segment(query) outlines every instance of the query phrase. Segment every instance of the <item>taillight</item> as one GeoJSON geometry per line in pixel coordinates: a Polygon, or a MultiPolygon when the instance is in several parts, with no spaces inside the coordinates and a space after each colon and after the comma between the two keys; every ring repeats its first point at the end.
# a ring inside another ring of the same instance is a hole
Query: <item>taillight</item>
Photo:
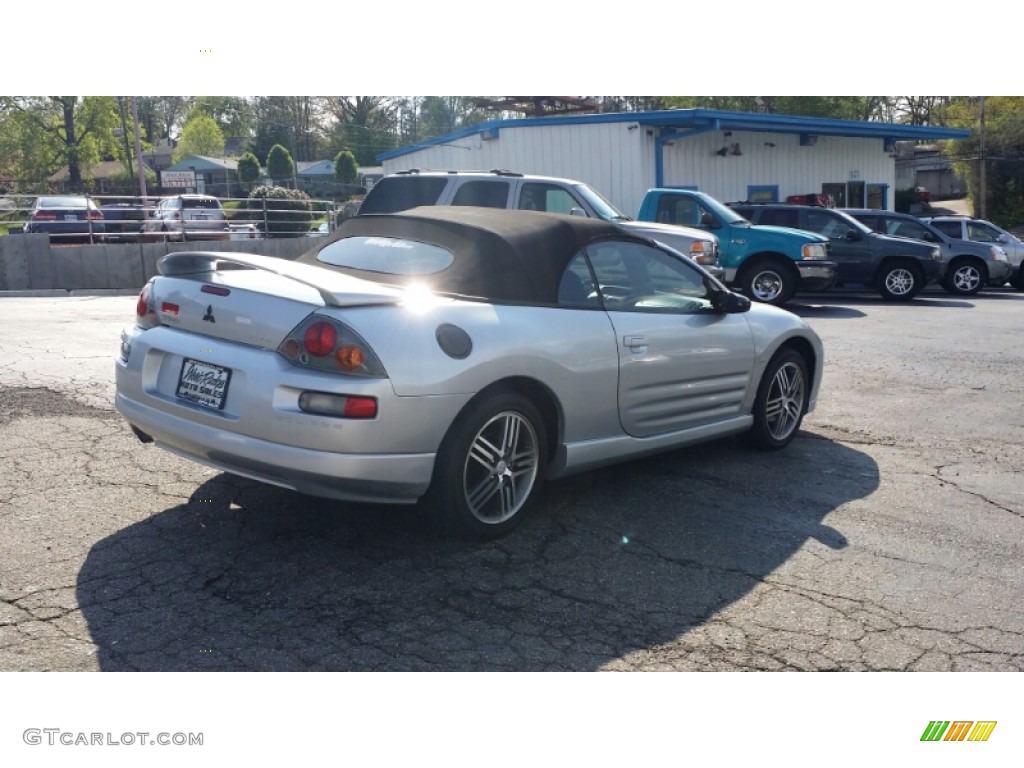
{"type": "Polygon", "coordinates": [[[34,211],[32,218],[37,221],[48,221],[57,219],[56,213],[48,211],[40,211],[34,211]]]}
{"type": "Polygon", "coordinates": [[[94,220],[100,220],[104,219],[102,212],[91,210],[87,212],[87,219],[94,220]]]}
{"type": "Polygon", "coordinates": [[[366,342],[350,328],[340,322],[322,315],[314,314],[308,317],[287,335],[276,350],[294,365],[323,371],[367,377],[382,378],[387,375],[383,365],[366,342]]]}
{"type": "Polygon", "coordinates": [[[151,283],[147,283],[141,291],[137,301],[136,310],[136,325],[141,328],[146,329],[152,328],[160,324],[156,314],[152,299],[152,290],[151,283]]]}
{"type": "Polygon", "coordinates": [[[308,353],[316,357],[325,357],[333,352],[337,339],[337,332],[333,325],[327,322],[317,322],[306,330],[303,336],[303,343],[308,353]]]}

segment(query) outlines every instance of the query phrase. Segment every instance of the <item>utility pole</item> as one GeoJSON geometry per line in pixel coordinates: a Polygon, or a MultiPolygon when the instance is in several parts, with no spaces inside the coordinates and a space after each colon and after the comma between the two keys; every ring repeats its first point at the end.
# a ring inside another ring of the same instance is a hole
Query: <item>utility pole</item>
{"type": "Polygon", "coordinates": [[[132,152],[130,148],[127,133],[127,127],[124,104],[122,96],[117,96],[117,101],[119,109],[122,137],[125,152],[128,165],[128,179],[135,175],[133,165],[132,152]]]}
{"type": "Polygon", "coordinates": [[[139,185],[144,214],[148,212],[148,207],[147,194],[144,170],[145,168],[142,157],[141,141],[138,117],[138,97],[132,96],[132,109],[136,157],[139,185]]]}
{"type": "Polygon", "coordinates": [[[979,216],[982,220],[987,218],[987,191],[986,168],[985,124],[985,96],[980,96],[980,129],[979,133],[980,143],[980,157],[979,180],[980,191],[979,208],[979,216]]]}

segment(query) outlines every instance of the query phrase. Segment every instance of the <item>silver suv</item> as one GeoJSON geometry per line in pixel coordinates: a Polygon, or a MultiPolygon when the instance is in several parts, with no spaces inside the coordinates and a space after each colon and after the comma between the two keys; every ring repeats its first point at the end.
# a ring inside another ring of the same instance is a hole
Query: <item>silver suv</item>
{"type": "Polygon", "coordinates": [[[714,235],[691,227],[635,221],[624,215],[594,189],[582,182],[564,178],[529,175],[502,170],[480,171],[444,171],[412,169],[387,175],[374,184],[359,209],[359,214],[392,213],[424,205],[457,205],[532,210],[597,218],[612,222],[634,233],[660,242],[682,253],[703,266],[720,279],[725,275],[718,265],[718,238],[714,235]]]}
{"type": "Polygon", "coordinates": [[[158,203],[151,218],[144,223],[142,232],[156,234],[164,239],[181,241],[192,240],[226,240],[230,238],[230,227],[224,210],[219,199],[208,195],[194,194],[183,194],[161,199],[158,203]]]}
{"type": "Polygon", "coordinates": [[[991,222],[966,216],[940,216],[921,219],[950,237],[998,246],[1004,250],[1011,267],[1011,274],[1007,279],[1017,290],[1024,290],[1024,271],[1021,266],[1024,255],[1024,242],[991,222]]]}
{"type": "Polygon", "coordinates": [[[1005,252],[999,245],[977,242],[953,237],[927,221],[908,214],[885,210],[863,209],[843,209],[848,214],[878,233],[924,241],[940,247],[946,267],[941,283],[948,293],[965,296],[974,295],[987,285],[992,286],[1001,286],[1011,277],[1012,267],[1005,252]]]}

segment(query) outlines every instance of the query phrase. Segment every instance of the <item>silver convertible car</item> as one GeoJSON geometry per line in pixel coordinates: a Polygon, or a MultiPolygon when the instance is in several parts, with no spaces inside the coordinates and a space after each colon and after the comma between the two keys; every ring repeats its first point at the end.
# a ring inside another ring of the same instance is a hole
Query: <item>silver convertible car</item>
{"type": "Polygon", "coordinates": [[[676,251],[600,220],[533,212],[464,207],[423,207],[400,213],[354,217],[296,261],[229,253],[185,252],[168,254],[138,298],[136,322],[124,330],[116,373],[116,406],[141,440],[223,471],[319,496],[359,502],[421,503],[453,534],[481,539],[499,536],[518,523],[545,480],[736,433],[763,449],[780,449],[790,442],[817,398],[823,363],[822,343],[804,321],[785,310],[750,303],[676,251]]]}

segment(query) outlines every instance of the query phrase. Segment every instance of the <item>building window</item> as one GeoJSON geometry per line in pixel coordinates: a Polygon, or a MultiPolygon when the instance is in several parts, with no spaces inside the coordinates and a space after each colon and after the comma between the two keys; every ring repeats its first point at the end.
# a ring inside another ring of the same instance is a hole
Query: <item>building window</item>
{"type": "Polygon", "coordinates": [[[779,201],[779,189],[777,185],[749,185],[747,193],[747,200],[754,203],[773,203],[779,201]]]}
{"type": "Polygon", "coordinates": [[[888,210],[888,184],[869,184],[867,187],[867,208],[878,210],[888,210]]]}

